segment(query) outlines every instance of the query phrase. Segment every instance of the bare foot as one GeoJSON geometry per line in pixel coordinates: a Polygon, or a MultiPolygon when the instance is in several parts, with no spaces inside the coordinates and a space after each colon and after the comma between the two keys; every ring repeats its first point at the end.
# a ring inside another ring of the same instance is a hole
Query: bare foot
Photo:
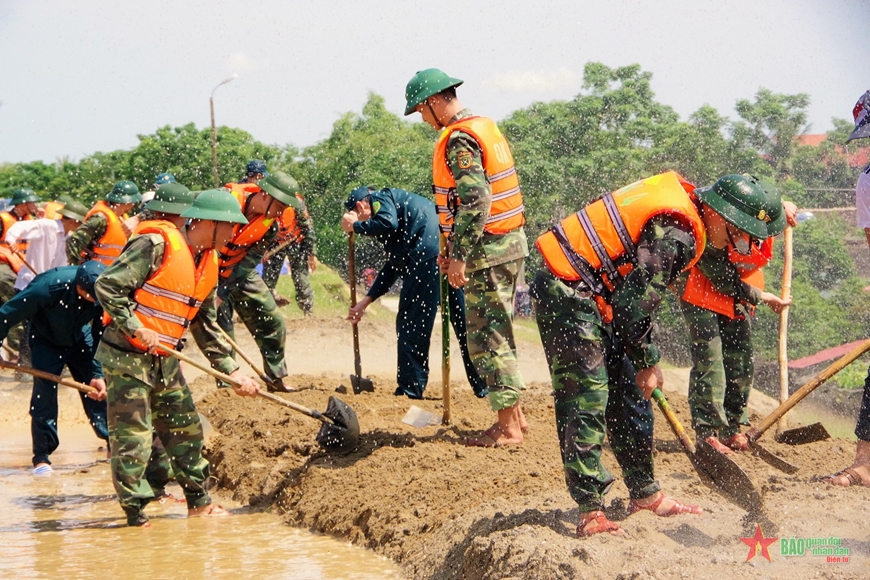
{"type": "Polygon", "coordinates": [[[466,440],[466,445],[478,447],[500,447],[504,445],[515,445],[522,444],[524,439],[519,420],[519,404],[498,411],[498,421],[479,436],[474,438],[470,438],[466,440]]]}
{"type": "Polygon", "coordinates": [[[520,428],[523,434],[528,433],[529,429],[529,424],[525,417],[521,404],[517,404],[519,421],[520,428]]]}
{"type": "Polygon", "coordinates": [[[194,508],[188,510],[188,517],[214,517],[227,516],[231,515],[228,511],[221,506],[213,504],[194,508]]]}

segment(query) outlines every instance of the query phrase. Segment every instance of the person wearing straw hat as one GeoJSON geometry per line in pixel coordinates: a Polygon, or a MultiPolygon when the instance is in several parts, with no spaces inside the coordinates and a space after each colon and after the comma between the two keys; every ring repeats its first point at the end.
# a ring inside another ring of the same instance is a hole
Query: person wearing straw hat
{"type": "MultiPolygon", "coordinates": [[[[248,223],[231,193],[222,189],[202,192],[179,217],[189,220],[182,229],[167,220],[149,220],[142,223],[119,257],[96,282],[95,295],[105,310],[107,325],[96,354],[106,373],[112,475],[118,497],[129,526],[150,526],[143,509],[158,496],[146,476],[154,433],[159,437],[171,461],[174,475],[184,491],[189,516],[228,515],[226,511],[213,504],[206,488],[210,464],[202,457],[203,430],[190,393],[176,358],[161,354],[161,350],[180,350],[184,344],[183,335],[188,328],[213,367],[239,380],[232,388],[240,395],[255,396],[259,389],[252,379],[242,375],[217,327],[215,298],[218,275],[218,252],[232,236],[235,225],[248,223]]],[[[155,198],[150,209],[166,213],[168,208],[155,198]]]]}
{"type": "MultiPolygon", "coordinates": [[[[0,341],[4,340],[12,327],[27,319],[31,321],[29,336],[33,368],[59,376],[66,366],[75,380],[95,388],[96,393],[80,393],[83,408],[95,435],[108,442],[107,416],[105,398],[106,388],[101,365],[94,358],[96,344],[90,324],[101,316],[102,310],[94,299],[94,282],[105,269],[104,265],[93,260],[79,266],[64,266],[51,269],[35,277],[29,285],[0,308],[0,341]]],[[[30,406],[34,475],[45,475],[52,472],[50,456],[59,446],[57,423],[58,415],[57,384],[49,380],[34,376],[30,406]]]]}

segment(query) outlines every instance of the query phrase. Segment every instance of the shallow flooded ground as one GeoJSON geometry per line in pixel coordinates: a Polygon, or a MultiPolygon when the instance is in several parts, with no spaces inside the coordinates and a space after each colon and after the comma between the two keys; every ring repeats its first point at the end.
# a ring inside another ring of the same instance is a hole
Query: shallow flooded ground
{"type": "MultiPolygon", "coordinates": [[[[187,519],[185,503],[152,504],[147,509],[153,525],[148,529],[127,528],[114,493],[105,452],[87,425],[75,392],[60,391],[60,449],[52,455],[54,473],[42,478],[31,475],[31,449],[27,403],[30,388],[7,381],[0,382],[0,559],[0,578],[81,578],[86,577],[147,578],[268,578],[369,580],[400,577],[396,564],[361,548],[284,525],[276,514],[256,513],[218,494],[215,501],[230,509],[234,517],[187,519]]],[[[169,490],[180,498],[181,489],[173,485],[169,490]]]]}

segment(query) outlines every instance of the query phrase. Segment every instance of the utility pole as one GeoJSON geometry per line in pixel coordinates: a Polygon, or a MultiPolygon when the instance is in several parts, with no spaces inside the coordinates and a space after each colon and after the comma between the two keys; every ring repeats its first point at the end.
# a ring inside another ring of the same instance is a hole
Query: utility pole
{"type": "Polygon", "coordinates": [[[222,81],[212,90],[210,98],[211,133],[212,164],[213,180],[215,189],[219,187],[219,178],[217,158],[217,144],[216,131],[213,96],[215,91],[221,86],[237,78],[237,73],[234,73],[222,81]]]}

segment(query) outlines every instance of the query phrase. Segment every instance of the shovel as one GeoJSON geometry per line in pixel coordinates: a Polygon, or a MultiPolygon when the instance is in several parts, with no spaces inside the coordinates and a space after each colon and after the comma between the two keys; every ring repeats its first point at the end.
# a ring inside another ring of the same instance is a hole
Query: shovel
{"type": "MultiPolygon", "coordinates": [[[[778,355],[780,386],[780,403],[784,402],[788,399],[789,393],[788,368],[787,341],[787,332],[789,309],[787,305],[781,312],[779,318],[779,344],[778,355]]],[[[790,299],[792,275],[793,237],[792,227],[786,227],[784,234],[784,262],[782,280],[781,299],[786,300],[790,299]]],[[[775,439],[778,441],[787,424],[785,414],[778,421],[775,439]]]]}
{"type": "MultiPolygon", "coordinates": [[[[863,342],[857,347],[833,363],[814,377],[786,400],[756,427],[750,429],[746,434],[750,441],[754,442],[782,416],[796,405],[819,386],[864,354],[870,350],[870,339],[863,342]]],[[[782,433],[781,438],[792,444],[797,444],[818,441],[823,431],[826,439],[831,437],[819,422],[809,426],[792,429],[782,433]]]]}
{"type": "MultiPolygon", "coordinates": [[[[442,331],[442,392],[443,404],[442,425],[449,425],[451,422],[451,400],[450,377],[451,368],[450,361],[450,321],[449,288],[446,274],[440,274],[440,300],[442,331]]],[[[443,235],[439,235],[440,243],[440,252],[442,256],[446,256],[446,241],[443,235]]]]}
{"type": "Polygon", "coordinates": [[[63,378],[59,376],[39,370],[0,360],[0,368],[5,368],[10,369],[41,378],[72,388],[87,394],[97,392],[97,389],[85,384],[72,380],[63,378]]]}
{"type": "Polygon", "coordinates": [[[226,331],[219,327],[218,328],[222,336],[228,342],[235,352],[239,354],[243,359],[267,386],[273,383],[274,379],[270,378],[266,373],[255,364],[253,360],[249,357],[226,331]]]}
{"type": "MultiPolygon", "coordinates": [[[[327,450],[342,452],[349,451],[358,445],[360,433],[358,419],[355,412],[347,404],[335,397],[330,396],[326,410],[322,413],[287,400],[270,393],[259,391],[258,396],[301,413],[318,420],[323,423],[316,437],[317,442],[327,450]]],[[[161,349],[159,351],[191,365],[214,377],[231,384],[240,384],[237,380],[189,357],[177,351],[161,349]]]]}
{"type": "MultiPolygon", "coordinates": [[[[352,324],[354,356],[355,374],[350,375],[351,384],[354,394],[359,394],[364,391],[374,392],[374,387],[371,379],[362,377],[360,352],[359,343],[359,332],[357,324],[352,324]]],[[[356,293],[355,252],[355,236],[352,231],[349,235],[349,246],[348,255],[351,301],[351,308],[357,305],[356,293]]]]}
{"type": "Polygon", "coordinates": [[[693,443],[673,412],[661,390],[656,388],[652,395],[687,454],[696,471],[704,482],[710,484],[727,499],[752,514],[761,514],[763,506],[762,496],[758,487],[749,476],[733,461],[717,451],[705,441],[699,441],[697,445],[693,443]]]}

